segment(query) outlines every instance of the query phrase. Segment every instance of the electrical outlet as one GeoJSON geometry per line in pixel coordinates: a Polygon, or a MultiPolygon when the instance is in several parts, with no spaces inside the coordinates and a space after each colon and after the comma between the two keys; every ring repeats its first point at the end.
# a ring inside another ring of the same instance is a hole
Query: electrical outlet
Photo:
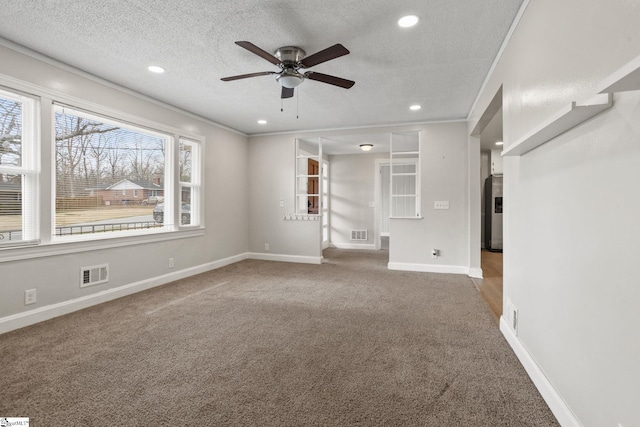
{"type": "Polygon", "coordinates": [[[264,250],[268,252],[269,250],[269,244],[267,243],[265,243],[264,248],[264,250]]]}
{"type": "Polygon", "coordinates": [[[431,258],[434,259],[438,258],[439,254],[439,250],[437,249],[432,249],[431,254],[431,258]]]}
{"type": "Polygon", "coordinates": [[[169,258],[168,262],[168,266],[169,268],[173,268],[174,266],[174,258],[169,258]]]}
{"type": "Polygon", "coordinates": [[[25,290],[25,300],[23,304],[28,305],[36,303],[37,299],[37,290],[35,289],[31,289],[29,290],[25,290]]]}
{"type": "Polygon", "coordinates": [[[281,199],[279,202],[279,204],[280,208],[284,208],[284,200],[281,199]]]}
{"type": "Polygon", "coordinates": [[[449,201],[434,201],[434,209],[437,210],[448,210],[449,208],[449,201]]]}

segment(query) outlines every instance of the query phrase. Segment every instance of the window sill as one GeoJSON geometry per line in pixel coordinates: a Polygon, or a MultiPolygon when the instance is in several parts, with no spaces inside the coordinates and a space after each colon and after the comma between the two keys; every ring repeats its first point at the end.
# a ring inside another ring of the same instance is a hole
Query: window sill
{"type": "Polygon", "coordinates": [[[46,244],[23,246],[15,246],[0,248],[0,263],[21,260],[75,253],[152,243],[172,240],[204,236],[205,232],[205,227],[182,229],[178,231],[158,231],[150,233],[132,235],[128,236],[95,238],[95,234],[91,239],[86,238],[66,239],[58,239],[46,244]]]}

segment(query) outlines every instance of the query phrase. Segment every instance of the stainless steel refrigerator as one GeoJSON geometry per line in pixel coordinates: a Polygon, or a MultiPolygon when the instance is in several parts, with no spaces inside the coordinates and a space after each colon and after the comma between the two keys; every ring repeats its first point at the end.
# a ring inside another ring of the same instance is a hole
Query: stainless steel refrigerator
{"type": "Polygon", "coordinates": [[[490,251],[498,252],[502,252],[503,246],[503,179],[502,175],[490,175],[485,181],[484,189],[485,205],[485,248],[490,251]]]}

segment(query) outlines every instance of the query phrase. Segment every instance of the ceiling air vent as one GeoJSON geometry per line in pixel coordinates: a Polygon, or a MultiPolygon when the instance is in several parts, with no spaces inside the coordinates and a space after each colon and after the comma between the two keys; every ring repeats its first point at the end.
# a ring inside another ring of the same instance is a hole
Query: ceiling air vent
{"type": "Polygon", "coordinates": [[[367,241],[368,239],[368,234],[366,229],[362,230],[351,230],[351,240],[354,241],[367,241]]]}
{"type": "Polygon", "coordinates": [[[108,282],[108,272],[109,264],[104,264],[102,265],[93,266],[85,267],[81,268],[80,277],[80,287],[86,287],[108,282]]]}

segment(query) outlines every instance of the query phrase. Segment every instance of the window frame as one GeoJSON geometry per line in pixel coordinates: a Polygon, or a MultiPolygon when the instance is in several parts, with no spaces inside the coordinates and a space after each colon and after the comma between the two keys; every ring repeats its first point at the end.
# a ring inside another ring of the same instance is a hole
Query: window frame
{"type": "Polygon", "coordinates": [[[295,143],[295,178],[294,211],[296,215],[301,215],[319,217],[322,215],[323,207],[322,203],[323,189],[322,169],[323,165],[322,138],[318,138],[318,141],[312,141],[317,144],[318,155],[310,153],[302,147],[311,143],[302,139],[296,138],[295,143]],[[311,160],[318,162],[318,174],[309,174],[307,169],[301,171],[300,164],[301,160],[307,162],[311,160]],[[317,193],[308,193],[308,181],[315,179],[317,187],[317,193]],[[317,200],[316,213],[310,213],[308,204],[313,197],[317,200]],[[300,184],[304,181],[304,185],[300,184]],[[304,203],[306,199],[307,203],[304,203]]]}
{"type": "MultiPolygon", "coordinates": [[[[34,128],[38,132],[33,149],[34,159],[38,168],[29,175],[34,183],[29,184],[35,189],[34,205],[35,209],[29,210],[35,213],[34,226],[40,237],[25,244],[0,245],[0,262],[28,259],[118,247],[203,236],[205,232],[204,215],[200,211],[200,220],[197,226],[182,227],[175,225],[167,229],[133,233],[115,233],[97,236],[104,233],[90,234],[83,238],[77,237],[73,239],[53,239],[54,226],[55,188],[51,178],[55,176],[55,127],[54,105],[63,105],[75,110],[91,113],[136,127],[171,135],[176,142],[182,137],[199,143],[200,151],[199,165],[200,169],[200,181],[204,183],[204,149],[206,140],[204,136],[189,132],[137,116],[125,111],[114,109],[44,87],[0,74],[0,90],[34,99],[37,110],[34,128]]],[[[200,209],[204,206],[204,185],[199,187],[200,209]]],[[[176,154],[171,154],[171,158],[175,159],[176,154]]],[[[177,199],[177,192],[172,197],[177,199]]]]}
{"type": "Polygon", "coordinates": [[[21,208],[21,234],[26,234],[26,238],[15,241],[0,242],[0,250],[23,246],[40,244],[40,236],[39,227],[40,221],[39,196],[40,190],[38,177],[40,169],[40,122],[40,99],[36,96],[29,94],[24,91],[0,84],[0,96],[12,101],[21,103],[21,146],[20,165],[0,165],[0,174],[16,175],[21,176],[21,188],[18,198],[21,208]]]}
{"type": "Polygon", "coordinates": [[[406,131],[404,132],[390,132],[390,153],[389,157],[390,173],[390,219],[422,219],[421,212],[421,175],[420,171],[421,159],[421,131],[406,131]],[[410,150],[394,149],[394,136],[413,135],[414,133],[417,137],[416,146],[417,150],[410,150]],[[415,178],[413,184],[416,191],[412,194],[403,194],[397,193],[394,184],[395,179],[411,176],[415,178]],[[412,215],[394,215],[394,199],[413,199],[414,209],[412,215]],[[394,166],[405,166],[408,165],[415,165],[415,172],[394,172],[394,166]]]}

